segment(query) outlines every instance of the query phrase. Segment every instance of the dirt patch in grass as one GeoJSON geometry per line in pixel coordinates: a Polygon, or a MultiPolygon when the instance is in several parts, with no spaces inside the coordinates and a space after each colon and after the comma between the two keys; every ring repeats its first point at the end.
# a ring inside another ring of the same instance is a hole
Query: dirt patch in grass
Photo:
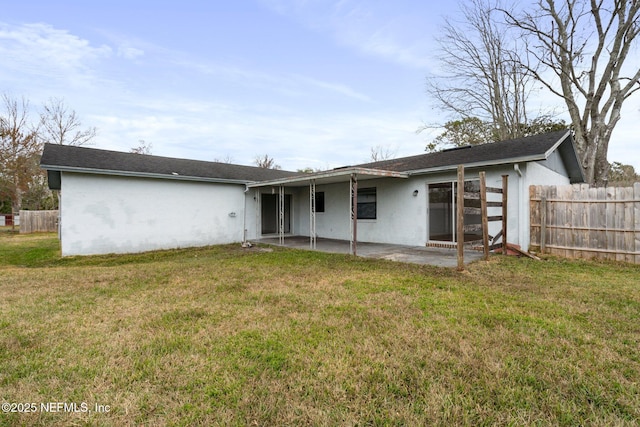
{"type": "Polygon", "coordinates": [[[2,237],[0,245],[8,256],[0,266],[0,397],[7,402],[86,402],[91,411],[0,414],[0,425],[131,425],[490,425],[636,425],[640,419],[640,267],[620,264],[578,262],[549,259],[540,262],[499,257],[473,264],[463,274],[447,269],[275,248],[270,252],[243,250],[236,245],[132,255],[59,259],[54,250],[40,257],[18,257],[10,253],[56,247],[55,236],[2,237]],[[95,412],[95,404],[109,405],[109,411],[95,412]]]}

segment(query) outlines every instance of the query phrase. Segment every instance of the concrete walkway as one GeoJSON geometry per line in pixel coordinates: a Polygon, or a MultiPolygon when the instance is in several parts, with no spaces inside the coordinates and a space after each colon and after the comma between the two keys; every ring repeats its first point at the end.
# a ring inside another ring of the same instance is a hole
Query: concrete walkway
{"type": "MultiPolygon", "coordinates": [[[[415,246],[408,246],[374,243],[357,242],[357,255],[362,257],[384,259],[395,261],[444,267],[457,267],[457,253],[455,249],[438,248],[415,246]]],[[[350,250],[349,241],[332,239],[318,238],[316,244],[316,250],[324,252],[349,254],[350,250]]],[[[284,242],[285,247],[310,250],[309,237],[301,236],[286,236],[284,242]]],[[[482,259],[483,255],[481,251],[465,250],[464,257],[465,264],[482,259]]],[[[279,242],[278,237],[261,239],[253,242],[278,246],[279,242]]]]}

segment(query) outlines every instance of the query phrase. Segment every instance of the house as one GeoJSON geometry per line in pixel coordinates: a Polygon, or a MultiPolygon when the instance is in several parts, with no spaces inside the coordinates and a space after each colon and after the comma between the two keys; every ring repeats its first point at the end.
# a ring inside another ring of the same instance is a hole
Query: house
{"type": "MultiPolygon", "coordinates": [[[[560,131],[525,138],[334,169],[311,174],[304,174],[228,164],[124,153],[71,146],[46,145],[40,165],[47,170],[50,188],[60,190],[60,235],[63,255],[140,252],[150,250],[237,242],[271,236],[308,236],[312,247],[316,237],[346,240],[421,246],[428,245],[447,246],[455,243],[456,170],[458,165],[465,165],[465,192],[478,188],[478,172],[486,171],[487,186],[500,187],[503,175],[509,175],[508,229],[509,241],[526,248],[529,244],[529,186],[583,182],[583,176],[570,131],[560,131]]],[[[490,233],[496,234],[500,224],[495,224],[490,233]]]]}
{"type": "Polygon", "coordinates": [[[246,183],[295,175],[295,173],[261,168],[102,150],[81,147],[45,144],[40,165],[47,170],[49,187],[60,191],[60,237],[63,256],[114,253],[130,253],[161,249],[219,244],[243,241],[243,229],[254,229],[254,224],[244,224],[247,198],[245,193],[246,183]]]}

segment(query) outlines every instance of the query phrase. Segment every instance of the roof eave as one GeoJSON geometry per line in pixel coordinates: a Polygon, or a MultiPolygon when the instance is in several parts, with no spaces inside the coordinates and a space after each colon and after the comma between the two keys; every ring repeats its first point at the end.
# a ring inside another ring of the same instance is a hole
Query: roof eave
{"type": "Polygon", "coordinates": [[[172,175],[153,173],[117,170],[97,169],[76,167],[41,164],[41,168],[48,170],[53,170],[63,172],[80,173],[129,177],[176,180],[231,184],[245,185],[254,181],[234,179],[200,177],[183,175],[172,175]]]}
{"type": "Polygon", "coordinates": [[[553,152],[557,150],[559,146],[563,143],[570,134],[572,132],[569,130],[567,130],[564,135],[560,137],[545,153],[545,158],[548,158],[553,152]]]}
{"type": "Polygon", "coordinates": [[[354,174],[363,176],[374,177],[408,178],[409,174],[405,172],[401,172],[377,169],[354,167],[349,167],[336,170],[324,171],[311,174],[299,175],[291,177],[272,180],[262,181],[251,183],[246,186],[249,188],[254,188],[268,186],[275,186],[291,184],[300,184],[314,180],[319,180],[340,177],[346,177],[354,174]]]}
{"type": "MultiPolygon", "coordinates": [[[[499,161],[494,160],[481,162],[462,164],[466,168],[478,168],[510,164],[523,163],[544,160],[547,158],[546,154],[541,154],[507,159],[503,159],[499,161]]],[[[445,172],[457,169],[458,165],[454,164],[455,165],[447,165],[436,167],[406,171],[411,176],[415,175],[445,172]]]]}
{"type": "MultiPolygon", "coordinates": [[[[585,182],[584,170],[580,164],[578,155],[574,140],[573,138],[569,138],[567,145],[569,147],[563,152],[561,145],[562,144],[558,144],[559,150],[560,155],[563,156],[563,160],[569,164],[565,163],[566,168],[567,167],[570,179],[572,184],[585,182]],[[565,152],[570,149],[570,153],[565,152]],[[567,154],[570,158],[566,158],[567,154]]],[[[565,137],[561,139],[560,143],[565,143],[566,139],[566,134],[565,137]]]]}

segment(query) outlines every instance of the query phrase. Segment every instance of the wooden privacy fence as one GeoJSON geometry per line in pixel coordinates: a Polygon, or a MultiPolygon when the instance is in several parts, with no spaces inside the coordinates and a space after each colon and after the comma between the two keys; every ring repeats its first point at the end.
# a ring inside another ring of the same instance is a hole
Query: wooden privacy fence
{"type": "Polygon", "coordinates": [[[59,210],[46,210],[34,211],[20,210],[20,233],[51,232],[56,232],[58,229],[58,222],[59,210]]]}
{"type": "Polygon", "coordinates": [[[619,187],[591,188],[588,184],[563,186],[530,186],[530,208],[531,246],[537,248],[542,252],[572,258],[600,258],[640,264],[640,183],[635,183],[633,187],[619,187]]]}

